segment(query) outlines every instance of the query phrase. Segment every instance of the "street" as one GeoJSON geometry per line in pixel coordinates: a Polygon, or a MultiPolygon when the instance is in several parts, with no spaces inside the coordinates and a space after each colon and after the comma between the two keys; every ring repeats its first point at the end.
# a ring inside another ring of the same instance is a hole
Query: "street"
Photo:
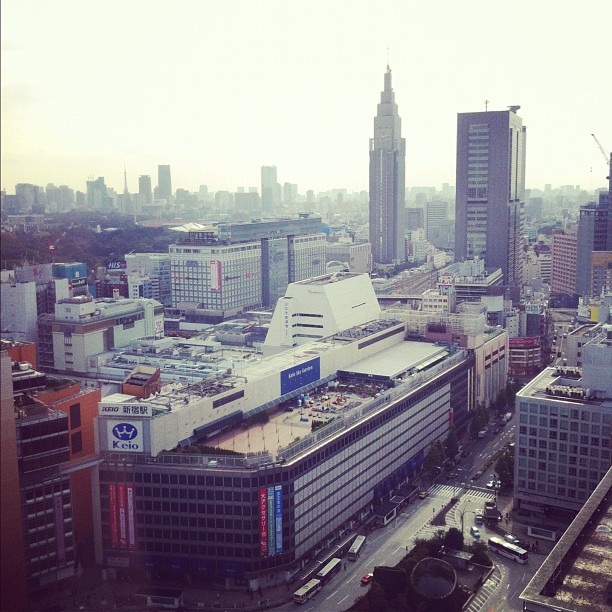
{"type": "MultiPolygon", "coordinates": [[[[473,540],[469,530],[474,523],[475,511],[483,509],[485,501],[495,499],[495,492],[486,489],[484,485],[493,472],[493,466],[485,471],[477,481],[473,482],[469,479],[477,471],[487,465],[493,456],[513,439],[514,426],[512,421],[496,437],[489,433],[485,439],[475,441],[468,446],[471,453],[457,469],[459,482],[431,485],[428,497],[423,500],[417,499],[405,508],[394,521],[368,535],[366,549],[356,562],[344,561],[342,570],[311,600],[303,605],[304,611],[339,611],[348,609],[369,587],[360,585],[360,578],[380,565],[395,566],[413,545],[416,538],[431,538],[439,528],[430,525],[434,513],[454,496],[460,495],[460,501],[447,515],[447,524],[443,530],[455,527],[461,530],[463,519],[464,537],[466,544],[473,540]],[[465,481],[467,488],[462,487],[465,481]]],[[[476,612],[486,603],[486,611],[499,612],[509,610],[519,612],[523,609],[518,596],[544,559],[544,555],[531,555],[528,565],[521,565],[492,553],[492,558],[498,569],[483,586],[475,599],[468,608],[468,612],[476,612]]],[[[495,533],[480,525],[481,540],[485,542],[495,533]]],[[[275,609],[282,610],[295,610],[295,604],[291,602],[275,609]]]]}

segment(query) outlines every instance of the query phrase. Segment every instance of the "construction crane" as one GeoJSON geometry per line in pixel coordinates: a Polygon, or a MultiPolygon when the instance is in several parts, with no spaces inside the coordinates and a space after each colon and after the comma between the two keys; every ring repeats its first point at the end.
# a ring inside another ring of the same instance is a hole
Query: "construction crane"
{"type": "Polygon", "coordinates": [[[606,165],[609,163],[608,155],[603,147],[595,135],[592,132],[591,136],[592,136],[605,159],[606,165]]]}
{"type": "MultiPolygon", "coordinates": [[[[595,141],[604,158],[607,167],[608,166],[609,168],[610,162],[610,158],[601,144],[593,132],[591,135],[595,141]]],[[[607,176],[606,179],[610,181],[610,176],[607,176]]]]}

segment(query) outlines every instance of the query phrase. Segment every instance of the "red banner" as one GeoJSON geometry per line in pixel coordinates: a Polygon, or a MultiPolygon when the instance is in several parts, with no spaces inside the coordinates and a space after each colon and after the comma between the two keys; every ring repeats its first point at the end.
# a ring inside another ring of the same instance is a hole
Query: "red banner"
{"type": "Polygon", "coordinates": [[[127,547],[127,533],[126,510],[126,505],[125,484],[117,484],[118,509],[119,519],[119,545],[122,549],[127,547]]]}
{"type": "Polygon", "coordinates": [[[259,492],[259,503],[260,525],[260,552],[263,556],[268,554],[268,525],[267,516],[268,492],[266,488],[262,488],[259,492]]]}
{"type": "Polygon", "coordinates": [[[109,507],[110,517],[111,539],[112,547],[119,547],[119,534],[117,510],[117,498],[116,485],[110,483],[109,488],[109,507]]]}
{"type": "Polygon", "coordinates": [[[126,485],[127,501],[127,511],[128,533],[128,547],[132,549],[136,548],[136,537],[135,526],[134,503],[134,489],[133,485],[126,485]]]}

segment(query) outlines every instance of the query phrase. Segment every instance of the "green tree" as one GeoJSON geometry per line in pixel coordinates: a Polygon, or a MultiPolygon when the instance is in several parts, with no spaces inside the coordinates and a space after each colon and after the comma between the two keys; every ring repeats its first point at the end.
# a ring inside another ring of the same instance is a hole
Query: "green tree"
{"type": "Polygon", "coordinates": [[[424,463],[425,469],[431,474],[435,474],[440,466],[441,466],[444,459],[444,454],[442,446],[440,441],[434,441],[431,445],[425,458],[424,463]]]}
{"type": "Polygon", "coordinates": [[[471,551],[473,554],[473,561],[480,564],[485,565],[491,566],[492,562],[488,555],[488,548],[485,543],[480,541],[475,541],[471,546],[471,551]]]}
{"type": "Polygon", "coordinates": [[[504,488],[512,488],[514,483],[514,459],[512,451],[510,449],[506,449],[499,457],[495,465],[495,471],[498,475],[504,488]]]}
{"type": "Polygon", "coordinates": [[[449,429],[448,434],[444,443],[445,453],[446,451],[446,457],[450,459],[454,459],[457,454],[458,450],[458,440],[455,427],[451,426],[449,429]]]}
{"type": "Polygon", "coordinates": [[[452,527],[447,531],[444,540],[444,546],[458,550],[462,550],[464,545],[464,537],[460,530],[456,528],[452,527]]]}

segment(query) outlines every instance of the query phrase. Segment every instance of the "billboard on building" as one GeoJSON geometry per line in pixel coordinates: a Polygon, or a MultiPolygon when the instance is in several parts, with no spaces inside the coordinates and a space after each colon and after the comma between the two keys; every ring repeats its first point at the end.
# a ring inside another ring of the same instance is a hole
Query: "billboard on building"
{"type": "Polygon", "coordinates": [[[127,528],[128,538],[127,540],[128,548],[132,549],[136,548],[135,525],[135,514],[134,510],[135,506],[134,497],[134,485],[126,485],[127,516],[127,528]]]}
{"type": "Polygon", "coordinates": [[[152,417],[152,406],[148,404],[133,403],[123,403],[99,402],[98,404],[100,416],[114,416],[124,418],[139,417],[152,417]]]}
{"type": "Polygon", "coordinates": [[[268,554],[268,536],[267,513],[267,488],[263,488],[259,490],[259,511],[260,533],[260,554],[264,556],[268,554]]]}
{"type": "Polygon", "coordinates": [[[276,553],[283,553],[282,530],[282,485],[276,485],[274,489],[275,497],[274,510],[275,508],[275,540],[276,548],[275,546],[276,553]]]}
{"type": "Polygon", "coordinates": [[[210,286],[211,290],[216,291],[221,291],[221,261],[210,260],[210,269],[211,277],[210,286]]]}
{"type": "Polygon", "coordinates": [[[268,495],[267,499],[268,505],[268,555],[272,557],[275,553],[275,523],[274,519],[275,515],[274,504],[274,486],[268,488],[268,495]]]}
{"type": "Polygon", "coordinates": [[[112,548],[132,549],[136,548],[135,492],[133,484],[118,483],[116,484],[109,484],[109,518],[111,537],[111,544],[112,548]]]}
{"type": "Polygon", "coordinates": [[[281,395],[288,393],[320,379],[320,358],[318,357],[307,362],[293,366],[280,372],[281,391],[281,395]]]}
{"type": "Polygon", "coordinates": [[[107,422],[108,446],[107,450],[111,450],[121,452],[144,452],[143,424],[142,421],[122,421],[109,419],[107,422]]]}
{"type": "Polygon", "coordinates": [[[114,548],[119,546],[119,530],[118,517],[117,494],[117,488],[115,484],[109,484],[109,516],[111,535],[111,544],[114,548]]]}
{"type": "Polygon", "coordinates": [[[522,338],[509,338],[509,348],[534,348],[539,346],[539,337],[526,337],[522,338]]]}

